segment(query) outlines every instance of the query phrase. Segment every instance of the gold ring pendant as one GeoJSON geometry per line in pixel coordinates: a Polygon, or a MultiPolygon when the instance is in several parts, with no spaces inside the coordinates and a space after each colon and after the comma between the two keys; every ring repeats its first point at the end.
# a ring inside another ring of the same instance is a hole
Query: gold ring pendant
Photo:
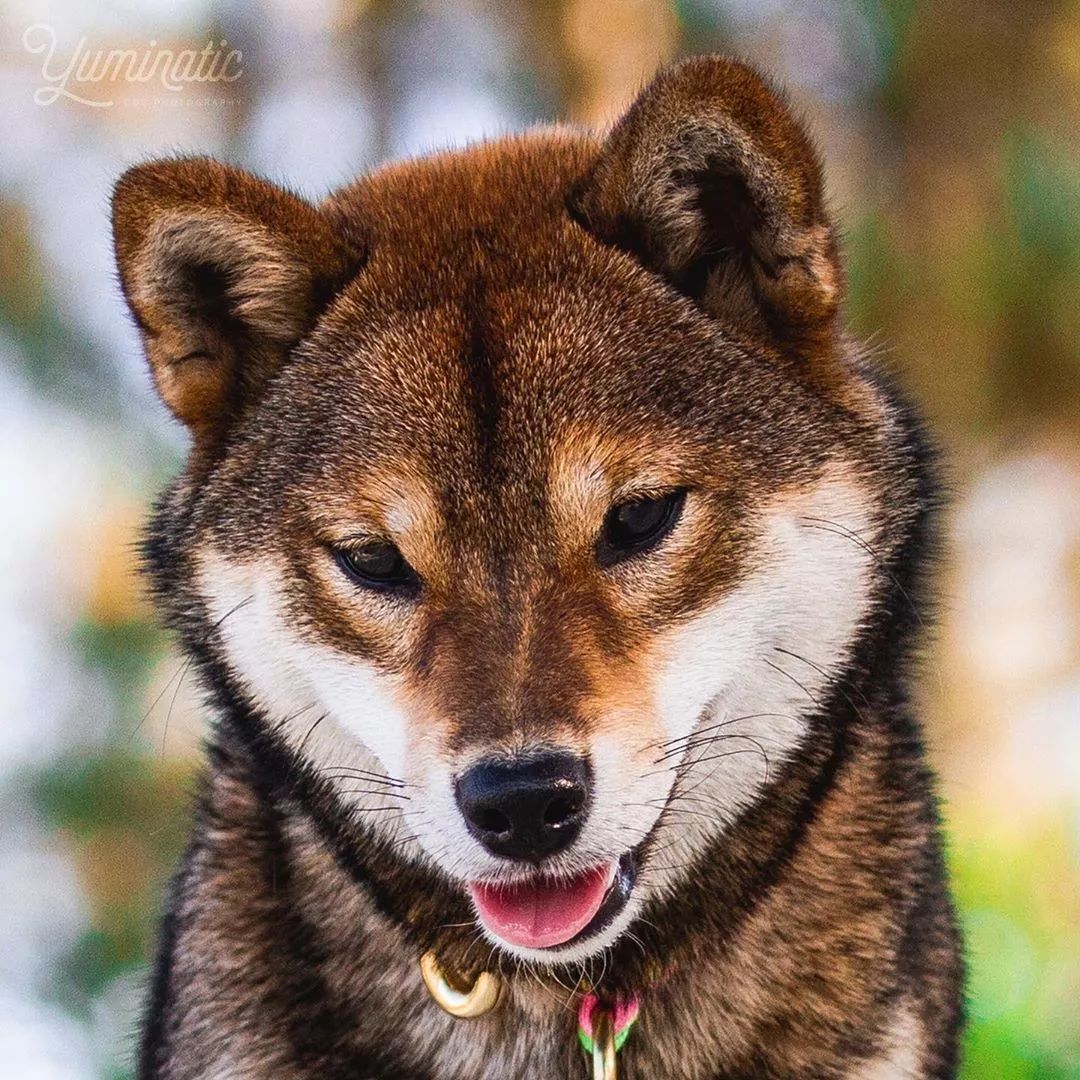
{"type": "Polygon", "coordinates": [[[420,967],[425,986],[436,1003],[451,1016],[464,1019],[476,1018],[490,1012],[498,1005],[501,995],[501,983],[498,977],[488,972],[481,972],[470,988],[464,990],[454,985],[444,973],[433,952],[427,952],[420,958],[420,967]]]}

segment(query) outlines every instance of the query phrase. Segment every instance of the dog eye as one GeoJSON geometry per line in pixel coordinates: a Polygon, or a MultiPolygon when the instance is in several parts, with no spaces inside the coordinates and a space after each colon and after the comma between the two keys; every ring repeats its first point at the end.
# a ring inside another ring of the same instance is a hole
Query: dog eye
{"type": "Polygon", "coordinates": [[[420,583],[419,577],[395,545],[387,541],[374,540],[354,547],[342,547],[334,549],[336,561],[346,575],[357,584],[371,589],[401,591],[415,591],[420,583]]]}
{"type": "Polygon", "coordinates": [[[602,565],[610,565],[654,547],[669,533],[678,520],[685,500],[685,488],[661,496],[637,498],[615,505],[607,513],[597,547],[597,556],[602,565]]]}

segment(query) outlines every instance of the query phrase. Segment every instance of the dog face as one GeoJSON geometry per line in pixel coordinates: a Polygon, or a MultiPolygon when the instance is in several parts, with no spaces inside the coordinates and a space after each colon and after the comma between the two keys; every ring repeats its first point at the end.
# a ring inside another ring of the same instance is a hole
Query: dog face
{"type": "Polygon", "coordinates": [[[210,639],[233,679],[289,750],[334,786],[343,812],[471,894],[480,927],[496,946],[541,964],[581,959],[610,945],[653,898],[667,892],[804,745],[812,716],[873,605],[893,509],[884,406],[845,352],[835,325],[841,278],[812,148],[759,77],[724,60],[696,60],[661,75],[601,145],[577,134],[549,131],[383,169],[315,207],[250,176],[206,160],[180,160],[138,167],[122,179],[114,202],[118,263],[161,396],[193,432],[191,463],[162,509],[189,586],[165,600],[210,639]]]}

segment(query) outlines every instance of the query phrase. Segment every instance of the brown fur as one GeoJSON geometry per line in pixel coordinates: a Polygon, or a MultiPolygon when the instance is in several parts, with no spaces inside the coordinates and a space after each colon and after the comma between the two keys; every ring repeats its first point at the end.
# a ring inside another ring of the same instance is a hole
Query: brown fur
{"type": "Polygon", "coordinates": [[[175,414],[203,439],[234,419],[242,401],[250,405],[292,347],[310,329],[317,311],[360,263],[359,249],[334,233],[326,218],[305,202],[261,180],[212,161],[181,160],[152,163],[129,171],[117,186],[114,202],[116,249],[126,296],[142,334],[158,391],[175,414]]]}
{"type": "MultiPolygon", "coordinates": [[[[933,794],[904,691],[932,493],[916,425],[867,371],[836,325],[843,278],[812,144],[770,88],[747,67],[706,57],[663,72],[604,142],[570,131],[539,132],[384,168],[313,206],[241,172],[204,160],[163,161],[128,172],[114,203],[118,264],[163,399],[196,436],[191,467],[160,506],[147,554],[166,613],[213,688],[220,717],[194,841],[172,901],[141,1066],[144,1077],[581,1076],[568,993],[582,972],[570,968],[530,975],[476,939],[463,888],[349,807],[339,784],[307,754],[322,717],[271,719],[227,657],[222,629],[197,581],[219,551],[241,566],[272,558],[288,623],[309,642],[377,669],[409,723],[409,751],[458,765],[479,753],[553,743],[583,752],[605,735],[626,743],[626,780],[653,767],[665,733],[649,703],[652,676],[681,626],[769,568],[765,515],[835,474],[865,502],[874,581],[866,617],[844,665],[807,704],[808,737],[670,891],[653,895],[643,918],[587,969],[603,993],[641,992],[644,1016],[619,1060],[626,1077],[855,1077],[881,1059],[898,1018],[915,1017],[919,1078],[954,1075],[959,1014],[959,956],[940,858],[933,794]],[[602,569],[594,558],[596,523],[619,498],[679,486],[693,493],[661,560],[602,569]],[[347,591],[327,550],[361,536],[391,536],[424,580],[422,603],[409,605],[347,591]],[[422,990],[415,959],[430,946],[462,973],[490,963],[510,984],[508,1004],[471,1026],[443,1016],[422,990]]],[[[642,887],[670,872],[658,837],[701,809],[672,797],[642,849],[642,887]]],[[[812,660],[787,656],[782,677],[812,680],[812,660]]]]}

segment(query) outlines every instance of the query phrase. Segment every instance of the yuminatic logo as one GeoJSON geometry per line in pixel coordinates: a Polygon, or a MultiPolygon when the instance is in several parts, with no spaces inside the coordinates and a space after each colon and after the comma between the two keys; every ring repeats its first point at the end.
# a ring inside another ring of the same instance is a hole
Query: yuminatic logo
{"type": "Polygon", "coordinates": [[[91,49],[84,36],[70,53],[61,53],[55,28],[45,22],[27,26],[22,39],[24,48],[32,54],[42,56],[41,71],[43,83],[34,90],[33,98],[36,104],[47,107],[62,98],[97,109],[110,107],[115,103],[111,97],[90,97],[88,87],[107,84],[158,84],[168,92],[179,93],[192,84],[232,83],[241,77],[243,56],[240,50],[229,48],[226,40],[209,40],[202,50],[162,48],[155,39],[142,48],[91,49]]]}

